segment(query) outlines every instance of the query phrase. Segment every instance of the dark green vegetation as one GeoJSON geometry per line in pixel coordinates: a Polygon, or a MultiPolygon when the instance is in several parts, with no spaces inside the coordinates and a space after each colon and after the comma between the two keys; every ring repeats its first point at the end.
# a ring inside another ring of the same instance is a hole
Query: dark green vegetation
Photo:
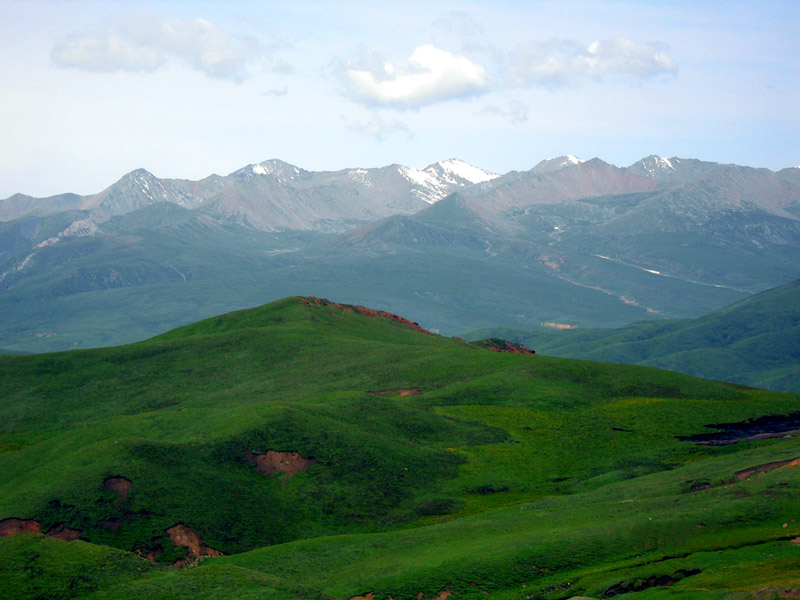
{"type": "Polygon", "coordinates": [[[698,445],[678,439],[710,431],[705,425],[797,413],[800,397],[719,383],[654,369],[486,351],[456,340],[421,334],[406,323],[330,303],[291,298],[262,307],[209,319],[130,346],[55,354],[0,357],[0,529],[15,517],[50,535],[74,532],[82,539],[70,542],[30,532],[0,539],[0,596],[11,598],[348,598],[373,592],[376,599],[434,598],[447,589],[453,598],[604,597],[621,594],[647,599],[669,590],[689,598],[749,598],[800,586],[800,466],[800,439],[792,435],[745,440],[726,446],[698,445]],[[297,469],[265,475],[255,456],[269,457],[271,450],[297,469]],[[182,570],[169,566],[185,558],[182,570]]]}
{"type": "Polygon", "coordinates": [[[642,322],[616,329],[553,331],[515,331],[508,329],[494,329],[477,331],[465,337],[484,337],[488,335],[501,335],[533,347],[541,353],[557,356],[653,366],[707,378],[728,381],[780,391],[800,392],[800,280],[753,296],[726,308],[697,319],[651,323],[642,322]]]}

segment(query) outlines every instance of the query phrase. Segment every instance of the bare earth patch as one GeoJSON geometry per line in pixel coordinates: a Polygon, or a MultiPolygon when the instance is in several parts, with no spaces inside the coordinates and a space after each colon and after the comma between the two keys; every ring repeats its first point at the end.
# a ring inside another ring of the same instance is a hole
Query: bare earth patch
{"type": "Polygon", "coordinates": [[[776,586],[771,586],[757,591],[753,594],[757,597],[762,598],[772,598],[776,597],[783,598],[800,598],[800,589],[776,586]]]}
{"type": "Polygon", "coordinates": [[[63,524],[59,524],[49,530],[46,535],[65,541],[70,542],[79,539],[81,532],[67,527],[63,524]]]}
{"type": "MultiPolygon", "coordinates": [[[[5,537],[29,533],[43,534],[40,523],[32,519],[9,518],[0,521],[0,537],[5,537]]],[[[67,527],[63,524],[57,524],[50,529],[45,535],[68,542],[78,540],[82,532],[67,527]]]]}
{"type": "Polygon", "coordinates": [[[410,388],[395,388],[383,390],[375,391],[367,391],[368,394],[383,395],[395,393],[399,393],[400,396],[412,396],[420,394],[422,390],[418,387],[414,387],[410,388]]]}
{"type": "Polygon", "coordinates": [[[290,477],[306,469],[316,461],[302,457],[298,452],[285,452],[269,450],[265,453],[256,455],[246,450],[244,457],[247,461],[255,465],[257,470],[265,476],[270,476],[278,472],[283,473],[290,477]]]}
{"type": "Polygon", "coordinates": [[[36,520],[28,519],[9,518],[0,521],[0,537],[4,537],[18,535],[24,533],[42,533],[40,524],[36,520]]]}
{"type": "Polygon", "coordinates": [[[179,523],[167,529],[166,532],[174,545],[179,546],[183,546],[188,548],[187,558],[176,561],[172,566],[179,567],[187,565],[197,558],[224,555],[221,551],[211,548],[204,544],[203,540],[186,525],[179,523]]]}
{"type": "Polygon", "coordinates": [[[754,475],[758,474],[762,474],[775,469],[783,467],[792,467],[800,465],[800,457],[792,459],[772,462],[752,467],[736,472],[735,475],[739,480],[745,480],[754,475]]]}
{"type": "Polygon", "coordinates": [[[405,325],[417,331],[426,335],[432,335],[431,333],[419,326],[419,324],[408,320],[392,313],[370,309],[362,306],[342,304],[311,296],[309,297],[301,298],[306,305],[316,304],[322,306],[329,306],[337,308],[343,311],[355,312],[370,317],[380,317],[394,321],[405,325]]]}
{"type": "Polygon", "coordinates": [[[132,486],[132,481],[122,476],[112,476],[114,477],[109,477],[104,480],[104,488],[120,497],[122,500],[127,499],[132,486]]]}

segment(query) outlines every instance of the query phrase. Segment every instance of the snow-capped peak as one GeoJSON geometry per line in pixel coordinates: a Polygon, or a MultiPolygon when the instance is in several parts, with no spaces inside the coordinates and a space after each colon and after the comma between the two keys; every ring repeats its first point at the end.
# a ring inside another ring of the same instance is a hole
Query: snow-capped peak
{"type": "Polygon", "coordinates": [[[585,160],[570,154],[570,155],[555,157],[543,160],[531,169],[533,172],[540,173],[546,173],[560,170],[564,168],[579,165],[585,162],[585,160]]]}
{"type": "Polygon", "coordinates": [[[492,180],[500,176],[499,175],[485,171],[458,159],[447,159],[427,166],[423,169],[416,169],[402,166],[398,166],[398,171],[416,188],[411,192],[421,199],[432,204],[452,193],[456,188],[463,187],[492,180]]]}
{"type": "Polygon", "coordinates": [[[671,160],[657,155],[651,155],[642,159],[630,167],[631,170],[639,175],[652,178],[666,177],[670,177],[676,172],[676,168],[671,160]]]}
{"type": "Polygon", "coordinates": [[[250,165],[244,169],[249,169],[252,174],[261,175],[272,175],[293,178],[300,174],[301,170],[297,167],[288,163],[275,159],[273,159],[257,164],[250,165]]]}
{"type": "Polygon", "coordinates": [[[428,166],[424,170],[429,172],[435,170],[440,171],[455,178],[473,184],[485,182],[499,177],[498,174],[492,173],[479,168],[459,159],[447,159],[428,166]]]}

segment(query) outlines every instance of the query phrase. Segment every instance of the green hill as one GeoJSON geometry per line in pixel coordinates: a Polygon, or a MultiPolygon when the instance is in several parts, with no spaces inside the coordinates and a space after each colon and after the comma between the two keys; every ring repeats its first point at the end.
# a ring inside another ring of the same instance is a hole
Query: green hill
{"type": "Polygon", "coordinates": [[[490,335],[501,335],[533,347],[540,352],[555,356],[654,366],[706,378],[728,381],[780,391],[800,392],[800,280],[757,294],[723,309],[696,319],[648,323],[637,323],[616,329],[600,329],[527,332],[504,329],[481,330],[465,336],[469,338],[490,335]]]}
{"type": "Polygon", "coordinates": [[[395,315],[311,298],[294,298],[202,321],[131,346],[0,358],[0,596],[11,598],[447,598],[604,597],[635,592],[638,600],[667,588],[693,598],[745,597],[800,586],[798,469],[800,397],[702,380],[662,370],[490,351],[457,340],[433,336],[395,315]],[[727,431],[729,440],[699,444],[690,438],[716,430],[727,431]]]}

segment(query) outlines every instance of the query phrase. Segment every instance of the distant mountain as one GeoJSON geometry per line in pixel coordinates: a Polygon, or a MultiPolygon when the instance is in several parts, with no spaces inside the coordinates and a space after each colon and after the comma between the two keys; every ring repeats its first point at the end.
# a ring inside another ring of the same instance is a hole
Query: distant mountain
{"type": "Polygon", "coordinates": [[[693,318],[796,278],[800,268],[800,169],[766,170],[687,159],[650,156],[624,169],[604,162],[567,156],[543,161],[530,170],[498,176],[452,158],[418,169],[395,165],[380,168],[314,172],[277,160],[248,165],[226,176],[213,175],[198,181],[160,179],[143,170],[134,171],[102,192],[86,197],[66,195],[40,200],[15,196],[0,203],[0,275],[0,346],[21,350],[50,350],[133,341],[194,319],[295,294],[323,294],[408,315],[426,326],[451,334],[482,327],[615,326],[648,319],[693,318]]]}
{"type": "Polygon", "coordinates": [[[566,167],[580,164],[586,161],[573,155],[567,155],[543,160],[536,165],[531,170],[532,173],[545,173],[559,170],[566,167]]]}
{"type": "Polygon", "coordinates": [[[42,199],[16,195],[0,202],[0,221],[9,221],[28,216],[44,216],[67,210],[90,211],[84,223],[76,224],[62,236],[75,235],[75,231],[86,232],[113,216],[123,215],[155,203],[166,202],[266,231],[303,230],[342,231],[353,225],[397,214],[410,214],[458,189],[499,177],[459,160],[451,159],[432,164],[422,170],[396,165],[375,169],[351,169],[334,172],[310,172],[279,160],[272,160],[246,166],[225,177],[214,175],[199,181],[160,179],[143,169],[134,170],[100,193],[84,197],[69,194],[42,199]]]}
{"type": "Polygon", "coordinates": [[[711,379],[735,382],[778,391],[800,392],[800,280],[757,294],[733,305],[696,319],[650,323],[637,323],[617,329],[598,329],[524,333],[504,329],[474,332],[466,337],[481,338],[490,335],[500,335],[533,347],[540,353],[557,356],[653,366],[711,379]]]}

